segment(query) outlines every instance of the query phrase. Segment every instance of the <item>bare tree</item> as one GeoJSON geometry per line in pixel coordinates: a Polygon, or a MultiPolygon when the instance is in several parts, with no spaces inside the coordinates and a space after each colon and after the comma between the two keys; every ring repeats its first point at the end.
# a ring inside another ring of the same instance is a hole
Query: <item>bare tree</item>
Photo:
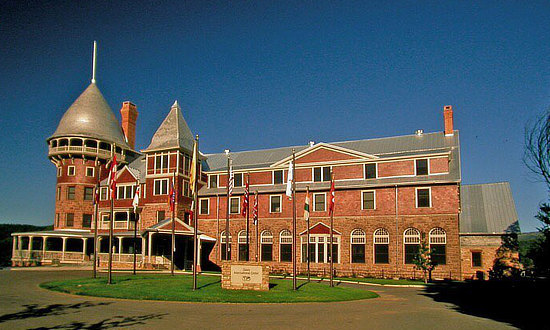
{"type": "Polygon", "coordinates": [[[542,178],[550,191],[550,108],[532,125],[528,125],[526,129],[525,138],[525,147],[524,162],[529,169],[531,171],[542,178]]]}

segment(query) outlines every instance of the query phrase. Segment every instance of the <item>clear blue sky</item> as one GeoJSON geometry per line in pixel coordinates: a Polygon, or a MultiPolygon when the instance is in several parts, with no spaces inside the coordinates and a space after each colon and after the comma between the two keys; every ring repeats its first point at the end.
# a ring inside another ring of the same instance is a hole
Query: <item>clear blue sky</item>
{"type": "Polygon", "coordinates": [[[319,142],[328,142],[410,134],[419,129],[430,132],[443,130],[442,107],[450,103],[455,108],[455,127],[461,131],[463,184],[510,180],[523,231],[533,231],[539,224],[533,217],[539,203],[548,199],[546,187],[531,176],[522,161],[525,124],[550,106],[550,3],[546,1],[386,1],[329,2],[321,1],[196,1],[1,1],[0,9],[0,223],[52,224],[54,212],[55,168],[48,160],[45,139],[54,132],[63,113],[90,82],[92,41],[99,40],[97,84],[117,115],[123,101],[130,100],[138,106],[137,146],[144,149],[176,98],[192,130],[201,135],[201,152],[221,152],[227,148],[235,151],[319,142]]]}

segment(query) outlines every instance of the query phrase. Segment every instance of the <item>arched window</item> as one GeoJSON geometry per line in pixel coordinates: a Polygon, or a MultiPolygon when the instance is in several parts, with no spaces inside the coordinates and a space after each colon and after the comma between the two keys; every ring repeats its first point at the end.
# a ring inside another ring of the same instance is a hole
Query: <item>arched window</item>
{"type": "Polygon", "coordinates": [[[409,228],[405,230],[404,235],[405,264],[413,264],[415,259],[419,252],[420,244],[420,233],[417,229],[413,228],[409,228]]]}
{"type": "Polygon", "coordinates": [[[354,229],[351,233],[351,239],[350,237],[351,245],[351,263],[365,263],[365,255],[366,233],[361,229],[354,229]]]}
{"type": "Polygon", "coordinates": [[[51,145],[52,148],[57,147],[57,142],[58,144],[57,140],[52,140],[50,145],[51,145]]]}
{"type": "Polygon", "coordinates": [[[59,146],[68,146],[68,140],[66,139],[63,139],[59,140],[59,146]]]}
{"type": "Polygon", "coordinates": [[[431,257],[433,262],[438,265],[446,265],[446,232],[441,228],[433,228],[429,233],[429,238],[431,257]]]}
{"type": "Polygon", "coordinates": [[[280,253],[280,261],[283,262],[291,262],[292,260],[292,235],[290,231],[285,229],[286,230],[281,231],[280,234],[280,247],[279,245],[280,253]]]}
{"type": "Polygon", "coordinates": [[[273,259],[273,234],[268,230],[264,230],[261,234],[261,251],[260,260],[263,261],[272,261],[273,259]]]}
{"type": "Polygon", "coordinates": [[[227,243],[226,238],[226,232],[222,231],[220,235],[220,239],[221,259],[224,260],[230,260],[231,258],[231,249],[232,237],[230,232],[228,235],[229,244],[228,248],[229,248],[227,256],[226,255],[226,247],[227,243]]]}
{"type": "Polygon", "coordinates": [[[72,138],[71,140],[70,138],[70,146],[82,146],[83,144],[83,140],[81,139],[76,138],[72,138]]]}
{"type": "Polygon", "coordinates": [[[374,262],[376,263],[385,264],[389,263],[389,233],[385,228],[380,228],[375,231],[373,235],[374,253],[374,262]]]}
{"type": "Polygon", "coordinates": [[[248,261],[249,255],[249,251],[247,241],[247,235],[245,230],[243,230],[238,233],[238,252],[239,261],[248,261]]]}

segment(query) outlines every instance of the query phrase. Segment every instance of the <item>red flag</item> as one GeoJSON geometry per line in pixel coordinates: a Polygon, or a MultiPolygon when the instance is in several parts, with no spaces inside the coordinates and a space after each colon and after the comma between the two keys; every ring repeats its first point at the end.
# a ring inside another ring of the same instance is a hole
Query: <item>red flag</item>
{"type": "Polygon", "coordinates": [[[253,211],[253,221],[254,225],[257,225],[258,217],[258,194],[256,190],[255,197],[253,211]]]}
{"type": "Polygon", "coordinates": [[[330,200],[329,201],[329,215],[332,215],[334,211],[335,199],[335,193],[334,178],[332,178],[331,182],[331,186],[329,196],[330,200]]]}
{"type": "Polygon", "coordinates": [[[113,154],[113,158],[111,162],[110,163],[109,171],[108,184],[111,190],[111,199],[115,199],[116,186],[116,182],[117,166],[116,154],[113,154]]]}
{"type": "Polygon", "coordinates": [[[242,207],[241,214],[243,217],[247,215],[249,202],[249,184],[248,179],[245,185],[245,189],[243,199],[243,203],[242,207]]]}
{"type": "Polygon", "coordinates": [[[99,204],[99,186],[96,186],[94,189],[94,200],[93,205],[95,205],[99,204]]]}
{"type": "Polygon", "coordinates": [[[173,178],[170,184],[169,202],[171,212],[173,212],[175,208],[175,200],[176,194],[174,185],[174,181],[173,178]]]}

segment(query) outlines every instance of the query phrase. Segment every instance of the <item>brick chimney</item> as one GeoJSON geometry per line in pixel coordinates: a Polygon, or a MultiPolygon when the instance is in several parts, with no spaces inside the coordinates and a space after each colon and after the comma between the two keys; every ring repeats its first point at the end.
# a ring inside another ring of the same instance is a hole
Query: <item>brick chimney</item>
{"type": "Polygon", "coordinates": [[[453,109],[452,105],[446,105],[448,106],[444,106],[444,130],[445,136],[450,136],[454,135],[453,128],[453,109]]]}
{"type": "Polygon", "coordinates": [[[135,149],[136,122],[137,121],[138,113],[136,105],[128,101],[122,103],[122,107],[120,110],[122,121],[122,128],[125,136],[127,140],[129,146],[133,149],[135,149]]]}

